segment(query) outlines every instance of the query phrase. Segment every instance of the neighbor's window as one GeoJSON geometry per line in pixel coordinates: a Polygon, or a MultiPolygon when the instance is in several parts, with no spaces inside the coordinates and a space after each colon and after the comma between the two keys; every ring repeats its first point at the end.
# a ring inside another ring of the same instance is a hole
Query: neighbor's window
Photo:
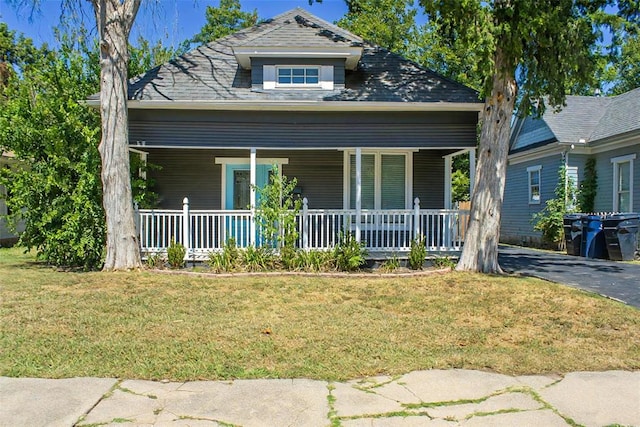
{"type": "Polygon", "coordinates": [[[631,212],[633,207],[633,160],[637,157],[633,154],[611,159],[614,174],[613,179],[614,186],[613,191],[613,210],[617,212],[631,212]]]}
{"type": "Polygon", "coordinates": [[[277,86],[319,86],[319,67],[277,67],[277,86]]]}
{"type": "Polygon", "coordinates": [[[541,172],[542,166],[538,165],[527,168],[528,179],[529,197],[529,204],[540,204],[541,198],[541,172]]]}

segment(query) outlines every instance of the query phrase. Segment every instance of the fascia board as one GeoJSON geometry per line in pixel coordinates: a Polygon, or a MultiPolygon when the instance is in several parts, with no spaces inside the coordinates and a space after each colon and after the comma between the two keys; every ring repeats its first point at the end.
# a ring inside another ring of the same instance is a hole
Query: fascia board
{"type": "Polygon", "coordinates": [[[271,47],[249,46],[233,47],[234,54],[240,66],[245,69],[251,69],[251,57],[270,58],[331,58],[340,57],[346,60],[345,67],[350,70],[354,70],[362,55],[363,47],[341,47],[327,48],[310,47],[304,50],[299,47],[271,47]]]}

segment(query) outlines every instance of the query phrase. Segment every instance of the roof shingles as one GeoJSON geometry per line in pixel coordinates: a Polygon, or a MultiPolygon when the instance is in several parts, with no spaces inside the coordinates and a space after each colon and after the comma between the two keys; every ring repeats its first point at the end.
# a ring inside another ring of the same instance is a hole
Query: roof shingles
{"type": "Polygon", "coordinates": [[[209,102],[233,100],[275,101],[282,100],[384,102],[426,102],[479,103],[478,93],[464,85],[454,82],[397,55],[376,46],[366,44],[360,38],[301,9],[295,9],[279,16],[195,49],[132,80],[129,86],[129,99],[145,101],[190,101],[209,102]],[[353,71],[346,71],[345,88],[338,87],[334,90],[304,90],[300,91],[266,90],[256,90],[251,87],[251,73],[239,66],[233,52],[233,47],[252,46],[283,46],[301,48],[325,47],[330,46],[363,46],[363,54],[357,69],[353,71]]]}

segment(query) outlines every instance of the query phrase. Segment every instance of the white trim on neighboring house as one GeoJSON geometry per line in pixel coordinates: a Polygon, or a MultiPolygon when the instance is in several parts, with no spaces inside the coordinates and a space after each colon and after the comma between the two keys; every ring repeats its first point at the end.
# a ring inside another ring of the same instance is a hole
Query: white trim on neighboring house
{"type": "Polygon", "coordinates": [[[620,182],[620,166],[625,163],[629,163],[629,211],[633,211],[634,181],[634,161],[636,158],[636,153],[627,155],[615,157],[610,159],[613,167],[613,212],[619,212],[620,210],[619,200],[620,190],[619,184],[620,182]]]}
{"type": "Polygon", "coordinates": [[[527,174],[528,190],[528,205],[541,204],[541,175],[542,165],[534,165],[536,166],[531,166],[526,169],[527,174]],[[534,198],[532,190],[532,182],[531,178],[532,176],[532,172],[537,172],[538,176],[538,198],[536,199],[534,198]]]}
{"type": "MultiPolygon", "coordinates": [[[[215,157],[214,162],[221,165],[221,185],[220,189],[221,197],[221,209],[225,211],[226,201],[226,165],[248,165],[251,172],[252,159],[251,152],[249,157],[220,157],[222,156],[215,157]]],[[[255,165],[270,165],[277,164],[279,175],[282,176],[282,166],[289,164],[289,158],[259,158],[255,157],[255,165]]],[[[252,174],[254,181],[255,179],[255,169],[252,174]]]]}
{"type": "MultiPolygon", "coordinates": [[[[374,209],[381,209],[382,191],[381,156],[386,154],[391,155],[405,155],[405,209],[411,209],[413,206],[413,153],[417,151],[412,149],[406,150],[384,149],[361,149],[361,155],[374,155],[374,166],[375,170],[374,175],[374,209]]],[[[343,209],[350,209],[350,200],[351,196],[350,181],[350,156],[356,154],[356,149],[345,149],[343,153],[343,209]]]]}

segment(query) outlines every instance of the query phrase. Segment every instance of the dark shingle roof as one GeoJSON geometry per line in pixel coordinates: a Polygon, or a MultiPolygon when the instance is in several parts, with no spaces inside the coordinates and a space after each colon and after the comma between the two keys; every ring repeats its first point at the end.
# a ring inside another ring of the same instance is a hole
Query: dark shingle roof
{"type": "Polygon", "coordinates": [[[364,43],[360,38],[301,9],[294,9],[257,25],[197,48],[132,80],[129,86],[129,100],[190,101],[246,100],[265,101],[292,100],[319,101],[417,102],[479,103],[477,92],[461,84],[452,81],[382,48],[364,43]],[[251,70],[241,69],[232,49],[258,45],[262,47],[276,46],[299,47],[341,47],[363,46],[363,54],[357,69],[353,71],[346,71],[345,87],[337,87],[333,90],[258,90],[251,87],[251,70]]]}
{"type": "Polygon", "coordinates": [[[538,119],[526,117],[520,127],[516,124],[512,138],[511,152],[521,151],[554,142],[577,143],[580,139],[584,139],[591,144],[610,137],[633,131],[640,131],[640,87],[624,94],[612,97],[567,96],[566,105],[559,113],[548,108],[542,117],[538,119]]]}

